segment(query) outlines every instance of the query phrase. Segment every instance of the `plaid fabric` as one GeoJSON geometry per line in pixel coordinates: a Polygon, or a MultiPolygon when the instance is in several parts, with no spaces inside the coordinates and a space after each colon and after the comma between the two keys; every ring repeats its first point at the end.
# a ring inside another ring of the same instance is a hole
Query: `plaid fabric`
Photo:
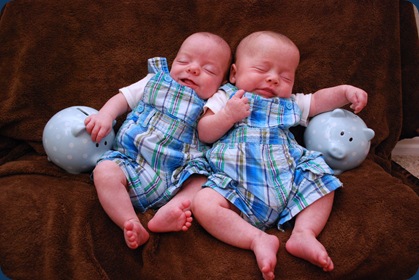
{"type": "Polygon", "coordinates": [[[163,57],[156,57],[148,59],[148,73],[156,73],[160,72],[169,73],[170,71],[168,67],[167,59],[163,57]]]}
{"type": "Polygon", "coordinates": [[[199,98],[197,94],[190,88],[179,84],[170,77],[169,72],[163,72],[168,71],[166,59],[164,58],[154,58],[149,60],[149,66],[153,69],[157,69],[158,67],[162,67],[162,71],[158,72],[147,84],[145,88],[145,92],[143,98],[144,103],[151,104],[160,112],[184,121],[189,125],[195,127],[197,123],[197,120],[201,113],[205,102],[203,99],[199,98]],[[171,93],[176,91],[176,94],[171,93]]]}
{"type": "Polygon", "coordinates": [[[166,60],[161,58],[149,59],[149,68],[154,69],[161,68],[145,87],[143,98],[134,110],[128,114],[127,118],[118,132],[113,147],[115,151],[109,151],[102,156],[101,160],[111,160],[119,165],[127,177],[132,204],[141,211],[162,206],[179,191],[184,181],[191,175],[197,173],[209,176],[210,168],[205,158],[207,147],[198,140],[196,129],[197,120],[202,111],[204,101],[198,97],[194,91],[189,88],[180,85],[171,78],[169,74],[166,60]]]}
{"type": "MultiPolygon", "coordinates": [[[[262,128],[269,127],[286,129],[292,126],[298,125],[301,117],[301,111],[297,104],[290,99],[276,98],[272,98],[268,99],[253,93],[246,92],[244,96],[248,97],[251,110],[251,115],[237,124],[235,125],[245,125],[251,127],[258,127],[262,128]]],[[[220,88],[221,90],[225,91],[230,98],[235,94],[238,89],[232,84],[227,83],[220,88]]]]}
{"type": "MultiPolygon", "coordinates": [[[[213,188],[241,210],[245,219],[258,228],[265,229],[275,224],[279,227],[315,201],[342,185],[336,177],[332,176],[333,172],[324,161],[320,153],[309,151],[299,145],[287,128],[298,124],[301,113],[294,100],[278,98],[267,99],[251,93],[246,93],[251,107],[251,115],[237,124],[207,152],[207,158],[214,171],[205,186],[213,188]]],[[[230,97],[238,90],[232,84],[223,87],[230,97]]]]}

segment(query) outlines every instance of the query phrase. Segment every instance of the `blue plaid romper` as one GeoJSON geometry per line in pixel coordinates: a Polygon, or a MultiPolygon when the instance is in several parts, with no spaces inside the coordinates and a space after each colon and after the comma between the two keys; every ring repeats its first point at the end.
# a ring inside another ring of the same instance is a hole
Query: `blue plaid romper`
{"type": "MultiPolygon", "coordinates": [[[[209,150],[206,155],[214,173],[209,176],[206,186],[215,190],[238,208],[242,213],[243,218],[260,229],[266,229],[276,224],[278,228],[315,201],[338,188],[342,185],[325,162],[320,153],[307,150],[297,143],[289,128],[298,124],[300,119],[301,111],[293,98],[288,99],[280,98],[264,98],[246,91],[245,95],[249,100],[251,115],[239,122],[209,150]]],[[[229,83],[221,87],[231,98],[238,89],[229,83]]]]}
{"type": "Polygon", "coordinates": [[[158,208],[165,204],[180,190],[182,183],[192,175],[198,173],[208,176],[210,168],[205,158],[205,153],[208,148],[198,140],[196,129],[197,121],[203,109],[204,101],[191,89],[179,84],[171,78],[165,57],[148,59],[150,73],[156,73],[150,80],[145,87],[143,96],[136,107],[128,115],[117,134],[113,146],[113,150],[106,152],[100,160],[111,160],[118,164],[125,174],[128,182],[130,198],[133,206],[143,212],[149,208],[158,208]]]}

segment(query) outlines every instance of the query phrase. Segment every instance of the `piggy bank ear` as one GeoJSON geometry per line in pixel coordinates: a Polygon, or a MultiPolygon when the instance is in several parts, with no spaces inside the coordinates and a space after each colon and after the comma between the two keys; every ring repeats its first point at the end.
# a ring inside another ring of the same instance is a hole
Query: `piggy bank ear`
{"type": "Polygon", "coordinates": [[[338,109],[333,110],[333,112],[331,114],[332,117],[340,118],[344,118],[345,116],[345,112],[341,109],[338,108],[338,109]]]}
{"type": "Polygon", "coordinates": [[[367,139],[367,140],[371,140],[375,135],[375,133],[372,129],[368,128],[364,128],[363,131],[367,139]]]}
{"type": "Polygon", "coordinates": [[[72,127],[71,132],[74,137],[78,137],[79,136],[84,132],[86,131],[85,129],[85,125],[83,124],[80,124],[76,125],[72,127]]]}

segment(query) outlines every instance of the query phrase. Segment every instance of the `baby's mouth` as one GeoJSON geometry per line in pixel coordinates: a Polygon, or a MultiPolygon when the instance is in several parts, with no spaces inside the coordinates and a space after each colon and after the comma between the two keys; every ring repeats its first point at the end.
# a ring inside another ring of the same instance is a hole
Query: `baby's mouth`
{"type": "Polygon", "coordinates": [[[184,79],[180,79],[181,84],[186,86],[191,87],[196,86],[196,83],[193,81],[189,79],[185,78],[184,79]]]}
{"type": "Polygon", "coordinates": [[[275,92],[272,89],[268,88],[260,88],[255,91],[264,97],[267,98],[271,98],[276,96],[275,92]]]}

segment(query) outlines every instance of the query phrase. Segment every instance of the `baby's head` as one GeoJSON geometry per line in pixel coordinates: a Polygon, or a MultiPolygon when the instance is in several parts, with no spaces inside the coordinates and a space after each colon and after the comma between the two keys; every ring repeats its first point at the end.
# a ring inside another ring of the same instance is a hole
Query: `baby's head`
{"type": "Polygon", "coordinates": [[[266,98],[278,97],[289,98],[291,95],[295,77],[295,73],[299,63],[300,55],[297,46],[287,37],[281,34],[270,31],[259,31],[251,34],[244,38],[239,44],[236,50],[235,61],[230,70],[230,82],[234,84],[240,89],[258,94],[266,98]]]}
{"type": "Polygon", "coordinates": [[[199,32],[191,35],[183,42],[175,58],[170,71],[170,76],[180,84],[192,88],[200,98],[207,99],[213,95],[218,89],[222,83],[226,81],[226,77],[231,61],[231,51],[230,47],[226,41],[217,35],[206,32],[199,32]]]}

